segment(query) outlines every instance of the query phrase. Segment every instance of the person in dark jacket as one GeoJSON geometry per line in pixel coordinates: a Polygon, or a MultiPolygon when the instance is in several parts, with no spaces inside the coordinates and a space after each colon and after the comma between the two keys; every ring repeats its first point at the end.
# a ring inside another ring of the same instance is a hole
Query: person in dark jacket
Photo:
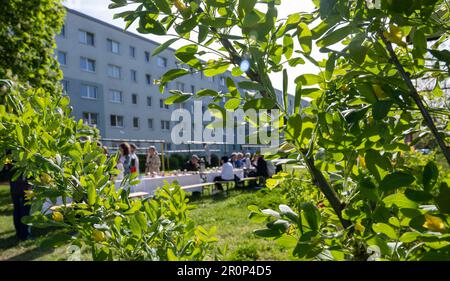
{"type": "Polygon", "coordinates": [[[257,155],[256,164],[256,176],[260,178],[260,180],[259,182],[261,186],[264,186],[266,182],[266,180],[269,176],[268,172],[267,163],[263,155],[257,155]]]}
{"type": "Polygon", "coordinates": [[[200,166],[199,163],[200,158],[196,155],[192,155],[191,159],[184,165],[184,170],[189,171],[199,171],[200,166]]]}
{"type": "Polygon", "coordinates": [[[30,211],[31,207],[27,202],[25,195],[26,191],[31,190],[31,186],[23,175],[21,175],[15,180],[13,180],[14,173],[12,164],[5,165],[5,170],[10,173],[11,177],[10,182],[10,189],[13,206],[13,219],[17,238],[21,240],[27,240],[30,235],[30,230],[29,226],[22,223],[22,218],[30,215],[30,211]]]}

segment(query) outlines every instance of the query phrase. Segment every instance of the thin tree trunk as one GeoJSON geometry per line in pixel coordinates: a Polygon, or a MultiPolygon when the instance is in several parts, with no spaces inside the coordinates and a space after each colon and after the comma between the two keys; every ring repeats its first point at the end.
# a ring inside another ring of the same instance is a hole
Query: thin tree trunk
{"type": "Polygon", "coordinates": [[[400,62],[393,48],[391,43],[385,37],[381,31],[379,34],[387,49],[390,55],[391,59],[393,63],[396,67],[409,89],[410,90],[410,94],[413,99],[418,107],[423,117],[425,122],[431,131],[434,136],[446,159],[448,164],[450,165],[450,149],[446,145],[443,139],[439,133],[431,116],[425,106],[421,98],[413,84],[409,76],[400,62]]]}

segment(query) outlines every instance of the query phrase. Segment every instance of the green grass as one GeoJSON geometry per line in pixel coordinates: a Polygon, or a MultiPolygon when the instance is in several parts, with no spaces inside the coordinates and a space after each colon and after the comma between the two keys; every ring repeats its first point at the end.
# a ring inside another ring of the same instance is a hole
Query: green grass
{"type": "Polygon", "coordinates": [[[261,190],[257,192],[251,191],[248,192],[235,190],[230,192],[225,199],[219,195],[215,197],[202,199],[192,203],[198,207],[191,212],[191,216],[197,225],[201,225],[208,229],[214,226],[218,227],[216,235],[219,239],[218,246],[222,249],[225,245],[227,250],[224,260],[293,260],[294,258],[291,254],[291,249],[286,249],[276,244],[276,241],[262,239],[257,237],[253,234],[253,230],[264,227],[264,224],[254,223],[248,219],[249,212],[247,208],[248,205],[256,205],[262,208],[270,208],[277,209],[278,205],[282,203],[280,192],[261,190]]]}
{"type": "Polygon", "coordinates": [[[38,246],[42,240],[49,238],[48,237],[53,234],[45,232],[34,230],[32,233],[36,240],[20,241],[16,238],[12,215],[13,213],[13,207],[10,194],[9,186],[5,185],[0,185],[0,260],[57,260],[65,257],[66,247],[61,247],[57,249],[44,249],[38,246]]]}
{"type": "MultiPolygon", "coordinates": [[[[207,229],[217,225],[217,231],[216,235],[219,239],[218,246],[222,248],[227,247],[225,260],[288,260],[293,259],[288,250],[278,246],[275,242],[255,237],[252,232],[264,225],[251,222],[248,218],[248,205],[257,205],[263,208],[276,208],[280,203],[281,197],[279,193],[275,191],[268,192],[264,190],[253,192],[234,190],[229,192],[227,197],[219,195],[204,198],[191,202],[197,207],[191,211],[191,216],[197,225],[201,225],[207,229]]],[[[68,258],[67,251],[68,247],[64,246],[54,249],[44,249],[39,246],[40,242],[52,235],[52,232],[39,230],[31,230],[36,240],[20,241],[16,238],[12,216],[13,208],[10,195],[9,186],[0,185],[0,260],[64,260],[68,258]]],[[[83,259],[89,257],[83,253],[83,259]]]]}

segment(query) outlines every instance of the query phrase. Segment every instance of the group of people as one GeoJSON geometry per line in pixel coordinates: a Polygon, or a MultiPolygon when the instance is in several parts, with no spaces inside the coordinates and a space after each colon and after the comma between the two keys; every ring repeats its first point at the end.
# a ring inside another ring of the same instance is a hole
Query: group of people
{"type": "MultiPolygon", "coordinates": [[[[118,166],[117,168],[122,171],[124,176],[134,173],[139,173],[139,159],[136,153],[137,149],[136,145],[124,142],[119,145],[119,150],[120,156],[118,166]]],[[[147,154],[145,166],[145,175],[152,175],[159,174],[161,166],[161,161],[158,153],[155,146],[150,146],[147,151],[147,154]]]]}

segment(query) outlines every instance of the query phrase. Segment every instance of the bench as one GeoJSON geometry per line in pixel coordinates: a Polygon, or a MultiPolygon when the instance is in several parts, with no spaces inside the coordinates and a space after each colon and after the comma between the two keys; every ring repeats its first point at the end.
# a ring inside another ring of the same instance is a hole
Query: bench
{"type": "Polygon", "coordinates": [[[191,185],[185,186],[182,187],[182,190],[189,192],[190,189],[193,189],[202,188],[202,195],[204,192],[205,188],[208,188],[208,191],[211,186],[211,189],[210,193],[212,193],[212,187],[213,187],[215,183],[213,182],[206,182],[208,183],[203,183],[191,185]]]}
{"type": "Polygon", "coordinates": [[[236,182],[235,180],[231,180],[229,181],[215,181],[214,184],[221,184],[223,186],[225,185],[227,191],[230,187],[230,185],[237,183],[236,182]]]}
{"type": "Polygon", "coordinates": [[[128,197],[130,199],[141,198],[145,197],[149,195],[149,193],[145,192],[133,192],[135,193],[130,193],[128,197]]]}

